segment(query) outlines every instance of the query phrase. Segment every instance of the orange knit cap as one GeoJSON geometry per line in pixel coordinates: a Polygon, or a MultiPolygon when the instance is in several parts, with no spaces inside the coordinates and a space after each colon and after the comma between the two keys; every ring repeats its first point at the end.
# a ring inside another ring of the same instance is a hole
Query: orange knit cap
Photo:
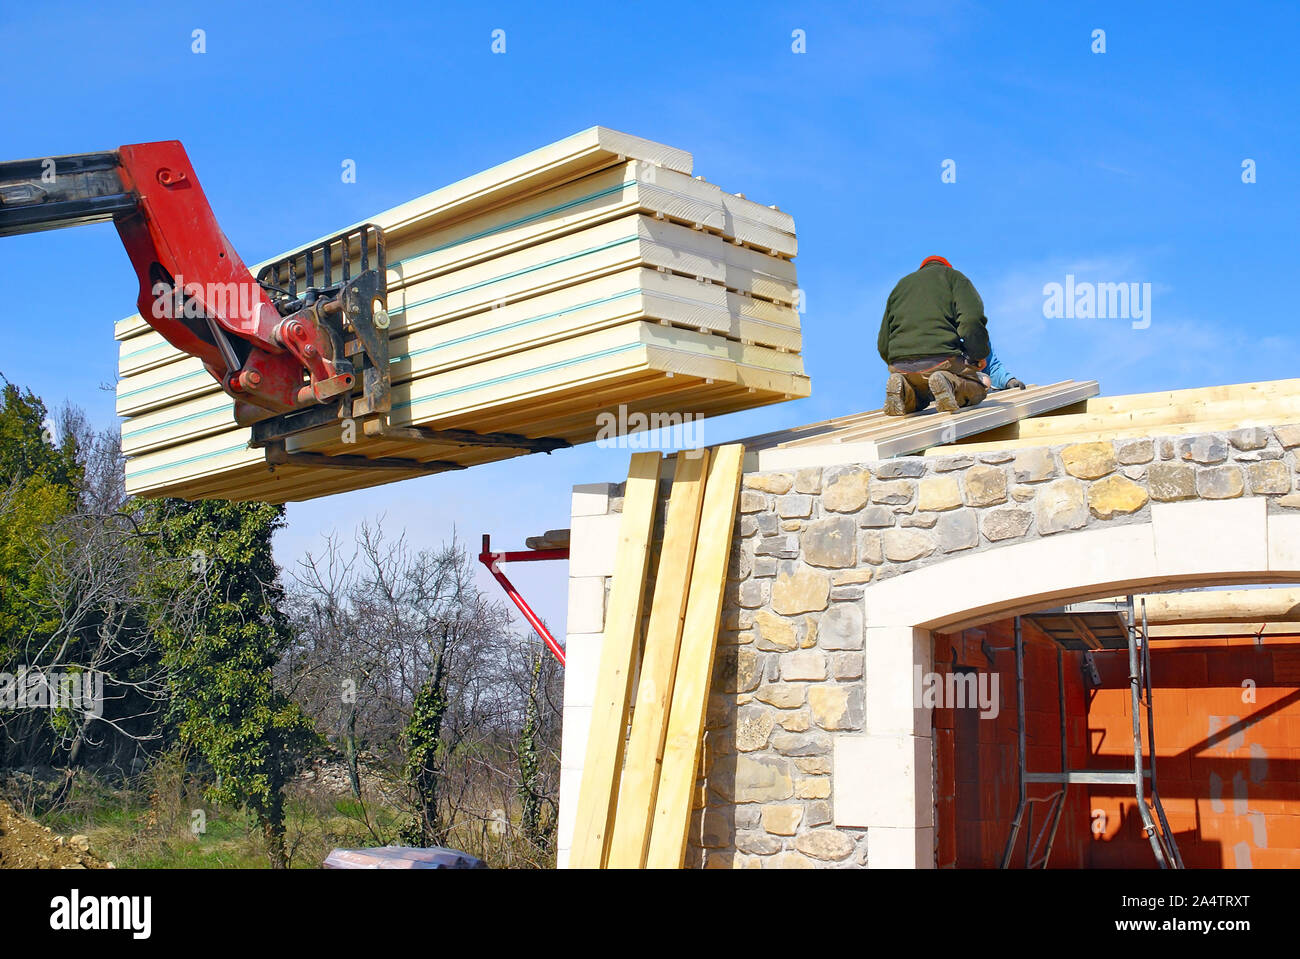
{"type": "Polygon", "coordinates": [[[940,263],[952,269],[951,263],[942,256],[932,255],[927,257],[921,262],[920,267],[923,267],[930,263],[935,262],[940,263]]]}

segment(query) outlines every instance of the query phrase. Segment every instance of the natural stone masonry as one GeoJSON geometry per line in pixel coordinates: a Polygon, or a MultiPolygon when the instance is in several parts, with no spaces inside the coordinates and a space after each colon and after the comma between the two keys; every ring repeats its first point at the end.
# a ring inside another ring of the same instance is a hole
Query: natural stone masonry
{"type": "Polygon", "coordinates": [[[866,865],[867,829],[835,828],[831,802],[835,737],[862,733],[865,724],[864,613],[874,583],[937,563],[1045,536],[1069,536],[1075,530],[1148,522],[1153,503],[1264,497],[1269,511],[1300,511],[1300,424],[1185,437],[1157,437],[970,455],[901,458],[873,463],[750,474],[744,478],[706,726],[704,765],[687,864],[732,868],[852,867],[866,865]]]}

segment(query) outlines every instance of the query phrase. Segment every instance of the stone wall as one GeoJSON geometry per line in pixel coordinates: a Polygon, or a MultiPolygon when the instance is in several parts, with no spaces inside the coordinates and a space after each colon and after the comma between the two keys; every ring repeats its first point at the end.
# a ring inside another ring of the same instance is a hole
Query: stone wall
{"type": "MultiPolygon", "coordinates": [[[[744,477],[706,731],[704,775],[699,791],[688,864],[715,867],[846,867],[866,865],[866,830],[835,827],[832,805],[834,736],[863,730],[865,698],[863,610],[873,583],[971,552],[987,551],[993,564],[1000,546],[1104,525],[1149,522],[1151,503],[1266,496],[1269,511],[1300,510],[1300,492],[1296,491],[1300,425],[1183,437],[1151,438],[941,457],[904,457],[875,463],[749,474],[744,477]]],[[[569,744],[569,691],[593,680],[571,676],[566,688],[566,767],[582,760],[569,744]]],[[[618,489],[609,488],[608,509],[616,506],[618,489]]],[[[583,549],[575,524],[575,549],[583,549]]]]}

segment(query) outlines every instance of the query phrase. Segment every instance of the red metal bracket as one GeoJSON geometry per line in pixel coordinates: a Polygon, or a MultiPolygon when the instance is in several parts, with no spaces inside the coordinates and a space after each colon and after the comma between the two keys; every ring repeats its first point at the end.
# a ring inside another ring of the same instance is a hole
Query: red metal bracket
{"type": "Polygon", "coordinates": [[[492,552],[489,534],[482,534],[482,550],[478,558],[501,585],[509,597],[562,666],[566,663],[564,650],[555,639],[549,630],[499,567],[500,563],[568,559],[569,551],[568,547],[536,550],[492,552]]]}

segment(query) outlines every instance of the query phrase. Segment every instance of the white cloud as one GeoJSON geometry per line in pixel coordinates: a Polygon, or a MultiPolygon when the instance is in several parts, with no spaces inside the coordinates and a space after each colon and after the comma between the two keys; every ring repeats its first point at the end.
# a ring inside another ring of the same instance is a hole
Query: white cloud
{"type": "Polygon", "coordinates": [[[1253,324],[1236,317],[1206,318],[1189,312],[1182,292],[1158,280],[1145,257],[1131,252],[1073,258],[1055,257],[1014,267],[982,286],[994,346],[1015,374],[1028,382],[1051,382],[1066,378],[1099,380],[1103,393],[1112,394],[1286,377],[1281,357],[1295,355],[1300,337],[1272,336],[1258,340],[1253,324]],[[1044,317],[1044,284],[1063,283],[1068,273],[1081,282],[1151,283],[1150,327],[1136,330],[1128,319],[1051,319],[1044,317]]]}

